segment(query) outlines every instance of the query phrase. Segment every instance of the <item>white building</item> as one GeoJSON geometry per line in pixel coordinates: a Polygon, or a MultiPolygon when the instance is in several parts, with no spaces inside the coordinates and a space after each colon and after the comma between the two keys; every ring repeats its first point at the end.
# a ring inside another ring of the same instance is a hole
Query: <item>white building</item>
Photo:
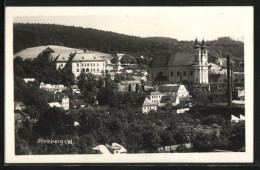
{"type": "Polygon", "coordinates": [[[102,154],[126,154],[127,152],[127,150],[121,145],[117,143],[112,143],[112,145],[104,144],[106,145],[99,145],[91,149],[99,152],[102,154]]]}
{"type": "Polygon", "coordinates": [[[64,110],[69,110],[69,97],[68,96],[64,96],[62,99],[62,103],[61,104],[64,110]]]}
{"type": "Polygon", "coordinates": [[[33,78],[26,78],[22,79],[27,83],[30,82],[34,82],[36,80],[33,78]]]}
{"type": "Polygon", "coordinates": [[[49,84],[45,84],[42,82],[41,81],[40,86],[39,88],[42,89],[52,92],[56,93],[57,92],[61,92],[66,89],[64,85],[60,84],[56,85],[49,84]]]}
{"type": "Polygon", "coordinates": [[[174,96],[183,97],[187,97],[189,96],[189,92],[188,91],[184,85],[176,84],[166,84],[164,85],[160,85],[158,89],[158,91],[164,94],[164,96],[174,96]]]}
{"type": "Polygon", "coordinates": [[[104,56],[99,56],[95,54],[91,53],[82,53],[80,54],[76,54],[72,60],[72,72],[74,73],[75,77],[77,77],[82,73],[91,73],[97,75],[102,75],[105,73],[106,65],[106,58],[105,60],[104,56]]]}
{"type": "Polygon", "coordinates": [[[157,111],[158,105],[160,101],[160,98],[163,96],[158,95],[154,95],[154,97],[156,96],[159,98],[151,98],[151,96],[146,97],[142,106],[142,113],[148,113],[152,110],[157,111]]]}

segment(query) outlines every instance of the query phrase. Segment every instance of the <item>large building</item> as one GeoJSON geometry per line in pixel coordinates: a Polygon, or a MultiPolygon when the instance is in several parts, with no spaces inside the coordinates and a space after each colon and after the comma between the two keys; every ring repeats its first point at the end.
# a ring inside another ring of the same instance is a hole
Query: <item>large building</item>
{"type": "Polygon", "coordinates": [[[204,40],[202,42],[200,46],[196,38],[194,48],[194,52],[185,52],[177,50],[165,55],[159,55],[154,57],[150,70],[150,77],[154,85],[155,84],[180,84],[178,83],[185,84],[208,84],[208,55],[204,40]]]}
{"type": "Polygon", "coordinates": [[[97,75],[102,75],[105,73],[106,67],[106,62],[107,62],[104,56],[101,56],[94,53],[77,53],[72,56],[62,55],[60,55],[56,60],[56,69],[62,69],[66,64],[68,65],[69,63],[69,67],[71,67],[73,74],[74,72],[75,77],[77,77],[82,73],[91,73],[97,75]]]}

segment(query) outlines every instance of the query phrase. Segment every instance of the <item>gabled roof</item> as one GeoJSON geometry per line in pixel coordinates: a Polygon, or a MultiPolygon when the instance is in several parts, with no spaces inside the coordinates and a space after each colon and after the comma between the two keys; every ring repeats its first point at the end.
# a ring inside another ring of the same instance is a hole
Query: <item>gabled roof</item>
{"type": "Polygon", "coordinates": [[[192,65],[195,58],[195,55],[191,52],[176,52],[175,54],[170,56],[167,66],[181,66],[192,65]]]}
{"type": "Polygon", "coordinates": [[[152,67],[164,66],[168,66],[167,65],[170,55],[170,53],[162,53],[164,54],[157,55],[153,58],[152,65],[152,67]]]}
{"type": "Polygon", "coordinates": [[[62,107],[60,103],[56,102],[51,102],[53,103],[49,103],[47,104],[51,107],[58,107],[58,108],[62,107]]]}
{"type": "Polygon", "coordinates": [[[88,60],[93,61],[106,61],[106,60],[104,56],[93,53],[77,53],[72,60],[73,61],[84,61],[88,60]]]}
{"type": "Polygon", "coordinates": [[[160,85],[158,91],[161,92],[177,92],[180,86],[181,85],[175,84],[172,84],[168,85],[160,85]]]}
{"type": "Polygon", "coordinates": [[[24,106],[26,105],[22,102],[18,102],[20,101],[14,103],[18,104],[20,106],[24,106]]]}
{"type": "Polygon", "coordinates": [[[66,54],[59,54],[56,59],[56,61],[61,62],[67,62],[69,60],[70,56],[68,53],[66,54]]]}
{"type": "Polygon", "coordinates": [[[28,117],[30,116],[25,113],[19,110],[17,110],[14,112],[14,116],[15,120],[25,120],[23,119],[30,118],[28,117]]]}
{"type": "Polygon", "coordinates": [[[156,55],[153,59],[152,63],[152,67],[172,66],[183,66],[192,65],[195,58],[195,55],[191,52],[186,52],[176,51],[172,53],[164,53],[156,55]]]}
{"type": "Polygon", "coordinates": [[[41,52],[48,53],[54,53],[55,51],[49,47],[46,48],[46,49],[41,52]]]}
{"type": "Polygon", "coordinates": [[[162,96],[160,103],[175,103],[177,98],[177,96],[162,96]]]}

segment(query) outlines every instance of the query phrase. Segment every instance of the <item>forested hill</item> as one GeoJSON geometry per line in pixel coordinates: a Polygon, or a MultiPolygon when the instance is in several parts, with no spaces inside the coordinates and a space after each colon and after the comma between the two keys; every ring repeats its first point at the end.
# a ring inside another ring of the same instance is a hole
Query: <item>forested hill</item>
{"type": "MultiPolygon", "coordinates": [[[[52,24],[22,24],[14,23],[14,51],[15,53],[26,48],[44,45],[57,45],[76,48],[85,48],[89,50],[102,52],[107,53],[118,52],[129,53],[136,56],[143,55],[152,56],[157,53],[164,52],[174,49],[178,49],[182,50],[191,51],[193,48],[194,41],[179,41],[175,39],[171,38],[161,37],[151,37],[143,38],[135,36],[131,36],[117,33],[88,28],[69,26],[58,25],[52,24]]],[[[226,37],[213,41],[206,41],[206,45],[208,46],[209,52],[209,57],[224,57],[227,53],[233,56],[239,58],[243,58],[244,54],[244,46],[243,42],[233,40],[227,37],[226,37]]]]}

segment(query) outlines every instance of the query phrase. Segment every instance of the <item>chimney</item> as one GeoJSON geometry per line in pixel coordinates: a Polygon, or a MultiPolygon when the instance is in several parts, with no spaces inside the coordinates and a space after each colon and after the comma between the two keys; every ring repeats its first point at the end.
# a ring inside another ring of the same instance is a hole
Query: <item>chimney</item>
{"type": "Polygon", "coordinates": [[[232,102],[232,79],[230,65],[230,57],[231,56],[227,55],[227,81],[228,89],[227,87],[228,102],[228,106],[231,106],[232,102]]]}

